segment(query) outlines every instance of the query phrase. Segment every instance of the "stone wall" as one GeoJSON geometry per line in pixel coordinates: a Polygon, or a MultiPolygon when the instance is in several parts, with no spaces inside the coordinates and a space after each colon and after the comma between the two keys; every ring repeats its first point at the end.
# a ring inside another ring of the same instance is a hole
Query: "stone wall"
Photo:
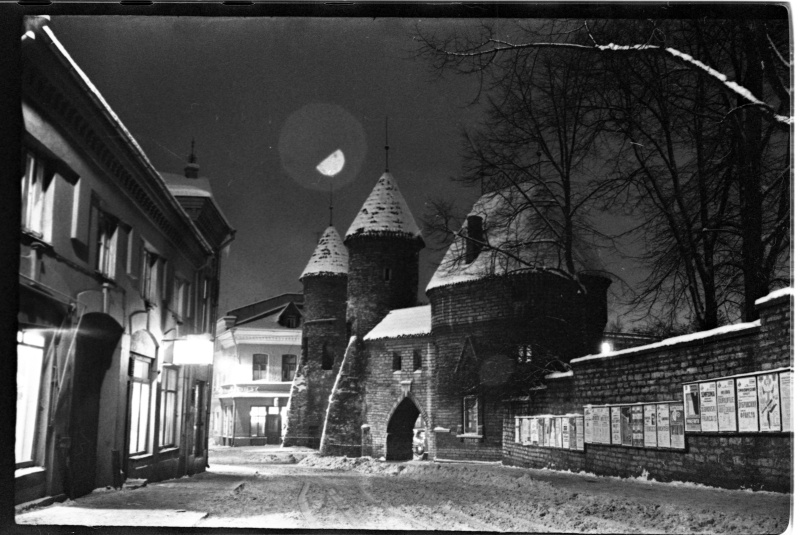
{"type": "Polygon", "coordinates": [[[584,452],[568,451],[514,443],[514,414],[523,415],[581,413],[584,405],[669,401],[682,400],[682,383],[791,366],[791,304],[789,295],[779,293],[759,304],[760,320],[751,324],[744,324],[688,340],[674,339],[677,343],[662,342],[654,347],[628,350],[596,358],[578,358],[571,361],[573,376],[548,379],[546,390],[533,391],[529,402],[508,406],[504,426],[503,461],[508,464],[531,467],[548,467],[627,477],[638,476],[645,472],[655,479],[689,481],[730,488],[746,488],[789,491],[791,487],[793,433],[686,433],[686,451],[657,450],[636,447],[586,444],[584,452]]]}

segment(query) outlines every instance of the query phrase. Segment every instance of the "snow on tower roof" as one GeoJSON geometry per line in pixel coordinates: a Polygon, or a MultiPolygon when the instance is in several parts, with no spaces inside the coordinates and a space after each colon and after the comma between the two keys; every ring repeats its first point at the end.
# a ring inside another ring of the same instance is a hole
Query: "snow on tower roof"
{"type": "MultiPolygon", "coordinates": [[[[565,270],[563,252],[559,244],[559,234],[563,227],[558,208],[551,203],[543,202],[532,206],[526,199],[537,198],[537,184],[531,183],[501,189],[485,194],[477,200],[468,216],[478,216],[482,218],[483,237],[490,247],[484,247],[472,262],[466,262],[466,239],[456,238],[448,249],[428,285],[426,291],[442,286],[535,269],[565,270]]],[[[593,247],[578,232],[573,233],[573,257],[576,271],[603,271],[602,263],[593,247]]],[[[468,233],[468,222],[466,217],[460,232],[465,237],[468,233]]]]}
{"type": "Polygon", "coordinates": [[[380,178],[365,202],[345,235],[345,240],[354,237],[364,235],[403,235],[414,238],[421,237],[421,233],[392,175],[386,171],[380,178]]]}
{"type": "Polygon", "coordinates": [[[322,235],[315,250],[300,277],[300,279],[310,275],[323,275],[348,274],[348,252],[342,241],[341,237],[333,226],[329,226],[322,235]]]}
{"type": "Polygon", "coordinates": [[[431,330],[431,309],[430,305],[426,305],[402,309],[391,310],[364,338],[366,340],[372,340],[384,338],[394,338],[412,336],[417,336],[430,334],[431,330]]]}

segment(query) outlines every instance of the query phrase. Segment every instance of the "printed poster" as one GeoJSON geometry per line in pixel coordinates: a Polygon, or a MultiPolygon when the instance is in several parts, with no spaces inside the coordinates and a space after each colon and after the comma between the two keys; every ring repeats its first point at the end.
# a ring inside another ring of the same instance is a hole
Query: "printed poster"
{"type": "Polygon", "coordinates": [[[783,431],[792,431],[792,391],[793,383],[792,370],[779,374],[779,381],[781,405],[781,411],[782,427],[783,431]]]}
{"type": "Polygon", "coordinates": [[[624,406],[620,408],[620,416],[622,445],[631,446],[632,444],[631,406],[624,406]]]}
{"type": "Polygon", "coordinates": [[[706,432],[718,432],[717,407],[717,401],[716,382],[708,382],[699,384],[700,398],[701,426],[701,431],[706,432]]]}
{"type": "Polygon", "coordinates": [[[539,431],[538,418],[533,418],[529,420],[530,442],[534,445],[539,445],[539,431]]]}
{"type": "Polygon", "coordinates": [[[593,412],[591,407],[583,407],[584,415],[583,419],[584,425],[584,439],[585,443],[593,443],[593,412]]]}
{"type": "Polygon", "coordinates": [[[750,377],[736,378],[737,400],[737,415],[738,427],[740,432],[753,432],[758,431],[758,413],[756,383],[756,377],[750,377]]]}
{"type": "Polygon", "coordinates": [[[734,379],[724,379],[717,382],[717,403],[718,425],[719,431],[724,432],[737,431],[736,420],[736,405],[734,379]]]}
{"type": "Polygon", "coordinates": [[[580,416],[576,418],[576,450],[584,450],[584,444],[585,440],[584,431],[584,422],[585,418],[580,416]]]}
{"type": "Polygon", "coordinates": [[[521,425],[522,419],[520,418],[516,418],[515,425],[515,442],[517,443],[521,443],[521,425]]]}
{"type": "Polygon", "coordinates": [[[758,392],[759,418],[759,427],[761,431],[781,431],[780,401],[778,387],[778,381],[777,374],[771,373],[757,376],[758,392]]]}
{"type": "Polygon", "coordinates": [[[657,434],[658,446],[662,448],[671,448],[670,435],[670,423],[669,404],[658,404],[656,417],[657,419],[657,434]]]}
{"type": "Polygon", "coordinates": [[[569,437],[570,439],[569,444],[569,449],[573,450],[577,449],[577,418],[573,416],[569,418],[569,437]]]}
{"type": "Polygon", "coordinates": [[[546,427],[544,418],[537,418],[537,425],[539,437],[539,446],[547,446],[547,437],[546,433],[547,429],[546,427]]]}
{"type": "Polygon", "coordinates": [[[684,406],[680,403],[674,403],[669,405],[670,417],[670,442],[671,448],[678,449],[685,449],[684,416],[684,406]]]}
{"type": "Polygon", "coordinates": [[[559,446],[565,449],[569,449],[571,437],[570,436],[570,418],[565,417],[561,418],[562,436],[562,442],[559,446]]]}
{"type": "Polygon", "coordinates": [[[554,430],[554,439],[552,447],[561,448],[563,443],[561,422],[562,418],[553,418],[554,430]]]}
{"type": "Polygon", "coordinates": [[[636,405],[631,407],[631,422],[632,446],[637,447],[645,447],[644,434],[644,426],[643,405],[636,405]]]}
{"type": "Polygon", "coordinates": [[[520,433],[521,443],[526,444],[529,442],[529,418],[522,418],[520,424],[521,422],[520,429],[520,433]]]}
{"type": "Polygon", "coordinates": [[[545,431],[543,446],[550,447],[552,438],[552,418],[548,417],[544,417],[543,419],[544,433],[545,431]]]}
{"type": "Polygon", "coordinates": [[[699,388],[698,384],[685,384],[683,387],[685,414],[685,423],[687,432],[698,432],[702,431],[701,424],[700,403],[699,388]]]}
{"type": "Polygon", "coordinates": [[[656,405],[644,405],[643,411],[644,417],[644,447],[657,447],[657,433],[656,410],[656,405]]]}
{"type": "Polygon", "coordinates": [[[611,444],[615,444],[617,445],[621,444],[621,438],[620,407],[611,407],[611,444]]]}
{"type": "Polygon", "coordinates": [[[593,439],[595,443],[604,444],[611,444],[610,410],[607,406],[602,408],[594,408],[593,411],[594,422],[593,423],[593,439]]]}

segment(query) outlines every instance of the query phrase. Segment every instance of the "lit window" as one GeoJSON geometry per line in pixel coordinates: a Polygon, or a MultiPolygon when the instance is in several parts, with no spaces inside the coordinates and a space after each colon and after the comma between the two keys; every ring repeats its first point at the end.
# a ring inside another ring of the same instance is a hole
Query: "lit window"
{"type": "Polygon", "coordinates": [[[293,381],[295,375],[295,371],[297,366],[297,359],[296,355],[288,354],[282,356],[282,381],[286,382],[293,381]]]}
{"type": "Polygon", "coordinates": [[[17,359],[17,386],[15,455],[17,467],[31,465],[34,459],[34,447],[38,410],[44,352],[45,339],[39,332],[29,330],[18,332],[17,359]]]}
{"type": "Polygon", "coordinates": [[[518,346],[517,357],[517,362],[522,364],[526,363],[530,363],[532,360],[532,348],[530,344],[522,344],[518,346]]]}
{"type": "Polygon", "coordinates": [[[250,410],[250,435],[253,437],[262,437],[266,436],[266,428],[267,406],[253,406],[250,410]]]}
{"type": "Polygon", "coordinates": [[[131,424],[129,450],[129,454],[138,454],[147,452],[148,448],[151,383],[151,375],[152,359],[132,353],[131,368],[131,386],[130,419],[131,424]]]}
{"type": "Polygon", "coordinates": [[[26,156],[26,169],[22,179],[21,189],[22,197],[22,226],[26,229],[35,233],[41,237],[45,237],[45,228],[48,222],[48,216],[46,206],[46,194],[52,179],[52,173],[47,171],[45,161],[40,157],[29,152],[26,156]]]}
{"type": "Polygon", "coordinates": [[[107,277],[113,279],[115,275],[115,270],[117,255],[118,227],[117,223],[111,217],[104,213],[98,211],[97,246],[96,270],[107,277]]]}
{"type": "Polygon", "coordinates": [[[402,369],[402,358],[400,354],[398,353],[393,353],[392,360],[392,368],[394,371],[398,371],[402,369]]]}
{"type": "Polygon", "coordinates": [[[609,353],[613,351],[613,346],[611,342],[602,342],[601,347],[601,354],[605,354],[609,353]]]}
{"type": "Polygon", "coordinates": [[[479,425],[480,415],[480,406],[478,396],[466,396],[463,401],[463,413],[464,421],[463,425],[464,433],[473,434],[478,434],[482,426],[479,425]]]}
{"type": "Polygon", "coordinates": [[[253,377],[253,381],[262,380],[267,379],[267,370],[268,356],[265,354],[254,354],[252,360],[253,377]]]}
{"type": "Polygon", "coordinates": [[[177,400],[178,370],[175,368],[164,368],[162,374],[163,375],[161,385],[162,390],[161,409],[161,423],[159,445],[163,447],[176,445],[177,400]]]}

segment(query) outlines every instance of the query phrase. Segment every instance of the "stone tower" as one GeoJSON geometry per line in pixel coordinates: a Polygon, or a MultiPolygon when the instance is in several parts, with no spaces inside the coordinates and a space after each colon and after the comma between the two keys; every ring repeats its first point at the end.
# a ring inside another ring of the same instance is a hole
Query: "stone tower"
{"type": "Polygon", "coordinates": [[[349,259],[347,317],[348,333],[362,338],[391,310],[410,307],[416,304],[419,273],[419,251],[425,246],[420,231],[392,175],[387,171],[380,178],[347,231],[344,241],[349,253],[349,259]]]}
{"type": "Polygon", "coordinates": [[[330,394],[344,355],[347,342],[345,318],[346,314],[348,263],[348,252],[334,226],[328,226],[300,278],[303,285],[304,305],[304,317],[301,360],[292,386],[291,401],[284,445],[301,445],[318,448],[330,394]]]}

